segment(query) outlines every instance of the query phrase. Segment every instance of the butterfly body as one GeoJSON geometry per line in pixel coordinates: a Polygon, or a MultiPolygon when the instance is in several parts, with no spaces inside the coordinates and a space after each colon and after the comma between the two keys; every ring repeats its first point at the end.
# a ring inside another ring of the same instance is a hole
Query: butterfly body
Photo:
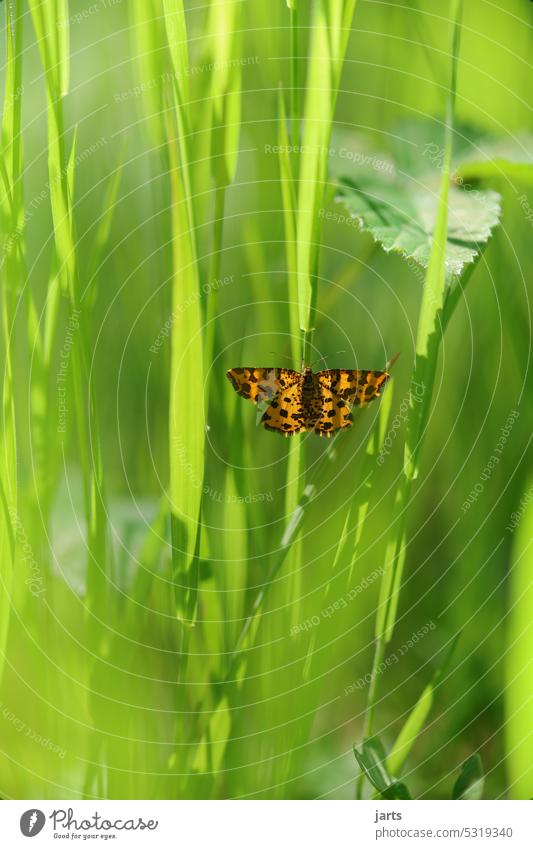
{"type": "Polygon", "coordinates": [[[311,431],[329,438],[335,431],[348,428],[352,425],[351,408],[355,405],[363,406],[378,397],[389,376],[386,372],[363,370],[331,369],[315,373],[307,366],[302,373],[290,369],[242,367],[228,370],[227,375],[236,393],[258,404],[263,403],[266,407],[261,417],[261,422],[267,430],[272,430],[287,436],[304,431],[311,431]]]}

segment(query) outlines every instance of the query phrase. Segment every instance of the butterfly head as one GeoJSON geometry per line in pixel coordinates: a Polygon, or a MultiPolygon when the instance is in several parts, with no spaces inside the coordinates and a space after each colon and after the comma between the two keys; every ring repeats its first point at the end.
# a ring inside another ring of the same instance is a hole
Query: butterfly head
{"type": "Polygon", "coordinates": [[[312,369],[310,366],[306,366],[303,370],[303,376],[304,384],[312,384],[313,382],[313,376],[312,369]]]}

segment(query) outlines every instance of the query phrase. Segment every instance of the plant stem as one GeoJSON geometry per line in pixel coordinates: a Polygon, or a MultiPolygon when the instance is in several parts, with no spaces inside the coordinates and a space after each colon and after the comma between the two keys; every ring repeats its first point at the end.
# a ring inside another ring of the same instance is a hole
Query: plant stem
{"type": "MultiPolygon", "coordinates": [[[[444,169],[442,175],[437,215],[429,264],[425,281],[418,323],[415,361],[412,380],[425,387],[425,397],[415,412],[412,396],[405,446],[403,475],[396,497],[391,528],[398,528],[386,554],[386,566],[392,556],[391,570],[384,573],[376,619],[376,645],[363,726],[363,741],[372,734],[377,695],[377,682],[385,648],[393,633],[406,545],[406,516],[414,482],[418,476],[420,455],[428,419],[439,352],[444,330],[451,312],[442,320],[448,292],[446,281],[445,249],[448,226],[448,199],[453,141],[454,109],[457,84],[457,70],[461,28],[462,0],[451,0],[452,33],[450,86],[446,109],[444,169]]],[[[356,785],[356,798],[361,799],[364,787],[364,774],[360,772],[356,785]]],[[[450,311],[455,307],[458,298],[454,297],[450,311]]]]}
{"type": "MultiPolygon", "coordinates": [[[[206,373],[210,375],[210,366],[214,357],[216,342],[216,320],[218,309],[218,293],[216,282],[220,276],[223,239],[224,217],[226,194],[226,185],[216,185],[215,192],[212,249],[209,272],[208,287],[206,298],[205,363],[206,373]]],[[[209,403],[209,381],[206,386],[206,403],[209,403]]]]}
{"type": "MultiPolygon", "coordinates": [[[[384,657],[387,643],[387,625],[395,594],[398,574],[403,562],[403,550],[405,546],[405,505],[404,496],[409,496],[411,481],[398,491],[392,524],[399,522],[399,528],[397,536],[398,541],[393,554],[393,560],[389,586],[384,615],[382,620],[383,625],[379,630],[375,640],[375,647],[366,706],[364,714],[362,738],[366,740],[372,736],[377,698],[379,669],[384,657]]],[[[362,799],[365,779],[364,773],[360,772],[356,787],[356,799],[362,799]]]]}
{"type": "MultiPolygon", "coordinates": [[[[299,62],[298,11],[294,8],[290,8],[290,15],[291,43],[291,68],[290,91],[290,111],[292,134],[292,144],[295,149],[299,147],[300,125],[300,101],[299,62]]],[[[298,157],[295,157],[295,161],[298,161],[298,157]]]]}

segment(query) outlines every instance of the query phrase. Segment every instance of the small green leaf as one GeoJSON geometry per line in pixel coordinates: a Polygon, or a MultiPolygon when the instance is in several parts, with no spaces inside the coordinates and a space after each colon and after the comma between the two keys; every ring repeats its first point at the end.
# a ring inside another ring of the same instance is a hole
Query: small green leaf
{"type": "Polygon", "coordinates": [[[390,799],[411,799],[408,788],[404,783],[396,782],[391,776],[386,766],[386,753],[380,740],[375,737],[364,741],[361,752],[353,747],[354,755],[362,771],[366,777],[383,798],[390,799]]]}
{"type": "Polygon", "coordinates": [[[478,754],[474,754],[463,763],[460,773],[454,785],[452,796],[454,800],[464,799],[473,800],[477,800],[481,799],[483,791],[484,781],[483,769],[481,759],[478,754]]]}
{"type": "Polygon", "coordinates": [[[386,756],[381,742],[376,738],[371,738],[363,743],[362,749],[359,753],[355,746],[353,747],[354,755],[361,769],[374,787],[380,792],[384,792],[392,782],[385,765],[386,756]]]}
{"type": "Polygon", "coordinates": [[[401,782],[395,782],[382,794],[385,799],[411,800],[412,798],[406,784],[401,782]]]}

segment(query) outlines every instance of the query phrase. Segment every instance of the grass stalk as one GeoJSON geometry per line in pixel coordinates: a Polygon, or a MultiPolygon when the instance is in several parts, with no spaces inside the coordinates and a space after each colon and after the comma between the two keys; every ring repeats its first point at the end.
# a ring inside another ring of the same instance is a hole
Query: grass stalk
{"type": "Polygon", "coordinates": [[[24,267],[22,237],[22,214],[23,210],[21,174],[22,156],[21,142],[22,76],[22,18],[20,2],[6,3],[6,77],[1,132],[1,179],[0,222],[6,238],[0,263],[0,284],[2,288],[2,348],[4,367],[2,386],[2,418],[0,424],[0,682],[3,673],[12,602],[11,598],[15,558],[16,536],[14,525],[18,517],[17,493],[18,489],[17,470],[16,414],[14,390],[13,360],[14,354],[13,326],[17,297],[16,281],[21,279],[24,267]]]}
{"type": "Polygon", "coordinates": [[[292,146],[296,149],[299,148],[301,111],[300,108],[300,78],[299,45],[300,41],[299,36],[299,22],[298,7],[295,5],[290,7],[291,56],[290,95],[290,108],[291,128],[292,132],[291,139],[292,146]]]}
{"type": "MultiPolygon", "coordinates": [[[[213,362],[216,345],[216,320],[218,313],[218,305],[216,281],[220,278],[223,245],[224,215],[226,199],[226,185],[217,185],[214,191],[215,195],[213,229],[210,264],[209,269],[209,282],[213,285],[207,296],[206,324],[205,335],[205,361],[209,364],[213,362]]],[[[208,395],[209,382],[206,389],[208,395]]]]}
{"type": "MultiPolygon", "coordinates": [[[[405,446],[403,475],[397,491],[391,524],[391,535],[386,554],[385,573],[382,580],[376,620],[374,656],[363,724],[363,741],[373,735],[377,701],[379,670],[394,629],[406,551],[406,520],[413,484],[418,476],[421,449],[429,416],[433,386],[442,336],[442,317],[446,296],[447,278],[445,264],[445,255],[448,226],[448,201],[453,143],[454,119],[462,12],[462,0],[451,0],[450,17],[452,22],[451,57],[451,73],[445,125],[444,156],[438,208],[428,269],[424,286],[418,324],[413,379],[413,386],[422,386],[424,390],[423,402],[417,402],[414,391],[410,392],[409,416],[405,446]]],[[[365,776],[360,772],[356,790],[357,798],[362,798],[365,776]]]]}
{"type": "Polygon", "coordinates": [[[352,20],[357,0],[337,0],[332,4],[324,0],[317,0],[313,6],[311,22],[311,36],[302,135],[306,141],[300,161],[297,226],[297,252],[299,317],[303,340],[303,360],[308,363],[311,356],[317,298],[318,254],[320,227],[319,210],[324,201],[327,174],[329,145],[343,62],[352,20]]]}
{"type": "Polygon", "coordinates": [[[164,0],[164,16],[169,48],[175,76],[174,97],[174,113],[177,140],[170,119],[167,123],[167,144],[170,166],[172,248],[173,256],[172,314],[175,319],[172,330],[171,349],[169,432],[171,529],[177,617],[184,623],[191,624],[195,621],[198,589],[197,554],[199,543],[201,498],[204,464],[204,404],[197,394],[196,387],[203,385],[204,371],[200,300],[201,291],[197,257],[197,242],[189,152],[188,75],[187,30],[183,3],[178,0],[164,0]],[[195,415],[183,415],[183,408],[195,411],[195,415]],[[191,340],[184,350],[182,342],[185,338],[191,340]]]}

